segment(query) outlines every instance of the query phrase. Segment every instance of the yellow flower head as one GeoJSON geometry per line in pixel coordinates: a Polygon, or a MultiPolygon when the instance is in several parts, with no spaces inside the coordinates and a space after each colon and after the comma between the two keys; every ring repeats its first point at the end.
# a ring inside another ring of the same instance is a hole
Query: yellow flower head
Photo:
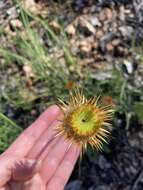
{"type": "Polygon", "coordinates": [[[112,117],[113,113],[113,109],[110,109],[109,106],[103,107],[101,107],[98,103],[98,99],[100,99],[95,97],[88,99],[90,100],[86,99],[82,92],[77,88],[76,88],[74,92],[70,92],[70,94],[69,101],[66,103],[61,100],[58,101],[60,101],[60,105],[59,105],[62,110],[64,114],[63,121],[62,119],[62,123],[57,129],[57,135],[61,135],[66,137],[66,139],[71,140],[69,141],[74,142],[81,146],[82,150],[82,152],[87,149],[87,144],[89,144],[93,147],[94,147],[98,150],[102,150],[103,148],[103,142],[107,143],[107,140],[110,136],[110,130],[111,126],[110,121],[112,117]]]}

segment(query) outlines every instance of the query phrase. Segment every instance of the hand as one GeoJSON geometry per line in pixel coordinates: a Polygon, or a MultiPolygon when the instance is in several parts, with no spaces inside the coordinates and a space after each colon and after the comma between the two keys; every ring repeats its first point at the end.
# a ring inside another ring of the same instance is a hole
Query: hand
{"type": "Polygon", "coordinates": [[[0,157],[0,190],[63,190],[66,184],[76,162],[78,158],[80,150],[76,145],[66,141],[63,137],[58,137],[54,138],[55,130],[56,126],[60,124],[59,117],[61,117],[61,113],[60,109],[56,106],[51,106],[28,128],[19,136],[16,140],[0,157]]]}

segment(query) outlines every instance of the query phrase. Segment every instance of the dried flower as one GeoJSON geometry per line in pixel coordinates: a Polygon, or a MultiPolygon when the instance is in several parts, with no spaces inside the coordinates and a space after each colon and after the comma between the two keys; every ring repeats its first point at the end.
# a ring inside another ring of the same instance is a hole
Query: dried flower
{"type": "Polygon", "coordinates": [[[94,149],[94,147],[98,150],[102,150],[103,148],[103,143],[107,143],[107,140],[110,136],[110,130],[111,126],[110,121],[112,117],[114,111],[108,106],[104,107],[100,106],[98,102],[99,98],[95,97],[89,99],[89,101],[77,87],[75,90],[70,92],[70,94],[69,101],[66,103],[61,100],[58,101],[60,101],[60,105],[59,105],[64,114],[64,116],[62,120],[62,124],[57,128],[57,136],[61,135],[65,137],[73,143],[77,143],[82,149],[82,154],[87,148],[87,144],[91,145],[94,149]]]}

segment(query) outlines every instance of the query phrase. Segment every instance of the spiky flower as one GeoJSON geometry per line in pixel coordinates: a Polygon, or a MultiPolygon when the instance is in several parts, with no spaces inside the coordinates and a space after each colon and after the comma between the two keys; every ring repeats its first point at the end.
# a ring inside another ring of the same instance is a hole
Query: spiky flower
{"type": "Polygon", "coordinates": [[[61,100],[58,101],[60,101],[60,105],[59,105],[62,110],[64,114],[64,116],[62,120],[62,124],[57,128],[57,135],[62,135],[64,136],[73,143],[74,142],[81,146],[83,153],[86,149],[88,144],[90,144],[94,149],[94,147],[98,150],[102,150],[103,146],[103,143],[107,143],[107,140],[110,136],[110,130],[111,126],[110,121],[112,117],[113,113],[113,109],[110,109],[108,106],[104,107],[100,106],[98,102],[99,98],[95,97],[89,99],[86,99],[82,92],[77,88],[73,91],[75,92],[70,92],[69,102],[66,103],[61,100]]]}

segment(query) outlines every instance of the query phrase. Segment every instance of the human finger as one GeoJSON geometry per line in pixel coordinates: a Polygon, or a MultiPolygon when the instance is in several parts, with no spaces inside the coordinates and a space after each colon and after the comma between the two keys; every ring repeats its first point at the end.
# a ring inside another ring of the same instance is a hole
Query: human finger
{"type": "Polygon", "coordinates": [[[13,168],[12,169],[12,177],[11,175],[12,180],[17,181],[25,181],[33,177],[40,169],[42,165],[42,162],[38,160],[30,159],[21,159],[23,160],[16,161],[13,168]]]}
{"type": "Polygon", "coordinates": [[[40,173],[45,183],[47,183],[54,174],[59,165],[63,159],[70,146],[70,142],[64,140],[66,139],[62,138],[64,137],[60,138],[56,145],[53,148],[49,153],[50,154],[47,154],[46,158],[43,162],[42,169],[41,167],[40,173]]]}
{"type": "Polygon", "coordinates": [[[9,185],[5,185],[2,187],[0,187],[0,190],[10,190],[8,186],[9,185]]]}
{"type": "Polygon", "coordinates": [[[27,156],[27,157],[31,159],[36,158],[40,158],[41,160],[41,156],[43,161],[43,157],[42,155],[46,154],[44,153],[46,150],[47,154],[49,150],[50,152],[51,143],[53,144],[54,143],[56,139],[54,138],[56,134],[56,130],[55,130],[58,125],[60,125],[60,122],[56,120],[51,124],[51,125],[44,133],[44,134],[40,136],[40,137],[34,145],[27,156]]]}
{"type": "Polygon", "coordinates": [[[36,174],[32,179],[24,183],[22,190],[46,190],[46,187],[41,178],[39,174],[36,174]]]}
{"type": "Polygon", "coordinates": [[[56,190],[58,186],[58,190],[63,190],[71,174],[77,160],[79,155],[80,151],[79,147],[78,147],[74,145],[72,145],[68,151],[65,157],[56,171],[52,178],[48,183],[47,186],[47,190],[56,190]]]}
{"type": "Polygon", "coordinates": [[[17,181],[30,179],[38,170],[39,172],[40,166],[41,168],[41,163],[39,161],[35,160],[29,160],[25,159],[17,160],[19,159],[15,157],[11,157],[10,155],[8,156],[1,156],[0,161],[0,187],[2,187],[7,184],[6,183],[12,179],[17,181]]]}
{"type": "Polygon", "coordinates": [[[10,154],[22,157],[26,156],[35,143],[44,132],[51,124],[56,118],[60,113],[60,108],[59,110],[58,106],[54,105],[54,106],[49,107],[32,125],[25,130],[7,150],[4,154],[10,154]]]}
{"type": "Polygon", "coordinates": [[[10,180],[12,172],[12,167],[14,163],[16,158],[12,157],[8,156],[10,157],[1,156],[0,159],[0,187],[2,188],[7,182],[8,181],[10,180]]]}

